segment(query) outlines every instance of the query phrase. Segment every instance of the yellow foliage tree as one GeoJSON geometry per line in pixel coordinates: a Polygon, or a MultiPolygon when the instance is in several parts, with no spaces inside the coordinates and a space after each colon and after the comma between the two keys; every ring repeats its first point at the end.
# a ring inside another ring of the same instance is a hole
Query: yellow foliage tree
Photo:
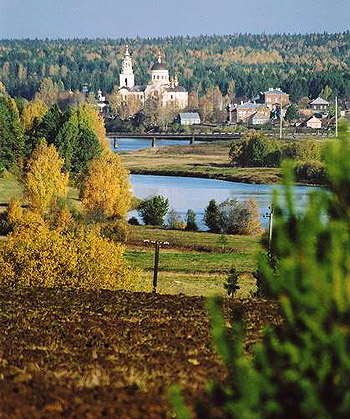
{"type": "Polygon", "coordinates": [[[78,124],[85,129],[89,129],[94,132],[100,142],[104,150],[109,150],[109,142],[106,136],[106,131],[103,119],[99,114],[98,111],[91,106],[87,103],[81,103],[80,105],[73,109],[73,116],[75,112],[78,122],[78,124]]]}
{"type": "Polygon", "coordinates": [[[261,227],[260,218],[259,207],[256,201],[252,198],[251,198],[247,200],[247,207],[249,215],[249,217],[247,221],[247,225],[243,229],[242,234],[251,235],[258,235],[262,234],[263,230],[261,227]]]}
{"type": "Polygon", "coordinates": [[[22,113],[21,118],[25,131],[25,132],[29,132],[33,127],[35,125],[41,122],[42,119],[46,113],[48,109],[44,102],[38,99],[28,103],[28,104],[24,109],[22,113]]]}
{"type": "Polygon", "coordinates": [[[81,191],[82,203],[87,215],[92,218],[102,220],[107,218],[124,219],[131,205],[131,197],[130,186],[128,176],[128,171],[122,166],[119,156],[108,150],[94,160],[90,163],[87,175],[82,185],[81,191]]]}
{"type": "Polygon", "coordinates": [[[28,162],[27,170],[23,179],[24,187],[24,196],[28,201],[31,210],[35,211],[42,215],[51,205],[53,200],[60,198],[65,198],[67,194],[68,174],[62,173],[62,168],[64,164],[64,160],[60,158],[58,153],[53,145],[47,146],[44,141],[37,146],[28,162]]]}

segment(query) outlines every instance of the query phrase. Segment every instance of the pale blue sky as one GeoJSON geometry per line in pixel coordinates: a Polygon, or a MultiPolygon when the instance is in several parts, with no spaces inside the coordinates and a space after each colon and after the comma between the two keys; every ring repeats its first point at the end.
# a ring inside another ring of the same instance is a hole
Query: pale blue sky
{"type": "Polygon", "coordinates": [[[239,32],[266,33],[284,32],[291,33],[320,32],[338,32],[350,29],[350,0],[148,0],[0,0],[0,38],[41,38],[104,37],[116,38],[125,37],[150,37],[174,35],[231,34],[239,32]]]}

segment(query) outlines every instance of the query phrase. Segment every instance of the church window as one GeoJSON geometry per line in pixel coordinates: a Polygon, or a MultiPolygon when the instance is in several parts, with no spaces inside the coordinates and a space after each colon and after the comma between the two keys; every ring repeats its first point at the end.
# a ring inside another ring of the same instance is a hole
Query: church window
{"type": "Polygon", "coordinates": [[[173,100],[173,95],[171,95],[171,100],[173,100]]]}
{"type": "Polygon", "coordinates": [[[159,79],[159,75],[157,75],[157,79],[159,79]]]}
{"type": "Polygon", "coordinates": [[[128,80],[129,79],[125,78],[125,83],[126,87],[128,84],[128,80]]]}

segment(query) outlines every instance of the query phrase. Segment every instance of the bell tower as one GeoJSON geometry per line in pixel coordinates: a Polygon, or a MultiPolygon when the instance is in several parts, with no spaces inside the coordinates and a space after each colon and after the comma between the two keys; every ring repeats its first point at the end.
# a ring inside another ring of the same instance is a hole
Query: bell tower
{"type": "Polygon", "coordinates": [[[120,88],[125,87],[132,88],[134,85],[134,75],[133,71],[132,60],[129,52],[128,45],[126,45],[126,48],[123,62],[122,67],[122,71],[120,74],[120,88]]]}

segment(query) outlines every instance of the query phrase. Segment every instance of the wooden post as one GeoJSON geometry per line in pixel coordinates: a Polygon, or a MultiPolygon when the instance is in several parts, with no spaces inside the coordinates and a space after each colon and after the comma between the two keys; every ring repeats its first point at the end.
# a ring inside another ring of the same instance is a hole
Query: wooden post
{"type": "Polygon", "coordinates": [[[153,293],[156,293],[157,291],[157,285],[158,273],[159,257],[159,253],[160,245],[157,241],[155,244],[155,252],[154,263],[154,267],[153,286],[153,293]]]}
{"type": "Polygon", "coordinates": [[[153,148],[157,146],[156,143],[156,137],[153,137],[152,142],[152,146],[153,148]]]}
{"type": "Polygon", "coordinates": [[[195,142],[195,138],[193,135],[190,139],[190,145],[193,145],[195,142]]]}
{"type": "Polygon", "coordinates": [[[118,138],[116,137],[114,137],[114,148],[118,148],[118,138]]]}

